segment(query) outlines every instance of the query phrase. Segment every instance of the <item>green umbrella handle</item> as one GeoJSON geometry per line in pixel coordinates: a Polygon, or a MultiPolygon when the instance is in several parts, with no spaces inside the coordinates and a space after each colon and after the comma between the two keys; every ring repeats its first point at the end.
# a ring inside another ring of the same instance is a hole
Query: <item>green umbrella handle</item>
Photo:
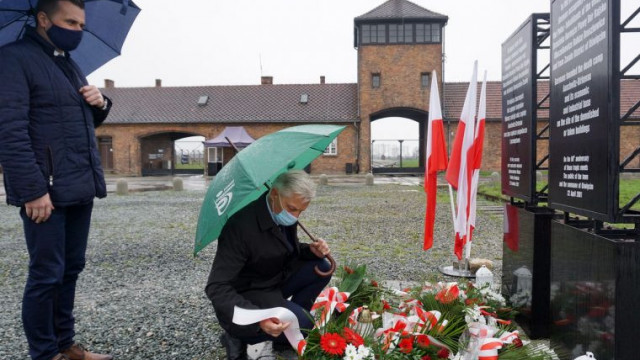
{"type": "MultiPolygon", "coordinates": [[[[336,263],[332,256],[328,254],[327,253],[326,258],[330,263],[330,269],[326,272],[321,271],[317,265],[314,269],[315,273],[320,276],[325,277],[331,276],[335,271],[336,267],[336,263]]],[[[298,221],[299,226],[307,235],[313,242],[317,242],[319,240],[314,236],[298,221]]]]}

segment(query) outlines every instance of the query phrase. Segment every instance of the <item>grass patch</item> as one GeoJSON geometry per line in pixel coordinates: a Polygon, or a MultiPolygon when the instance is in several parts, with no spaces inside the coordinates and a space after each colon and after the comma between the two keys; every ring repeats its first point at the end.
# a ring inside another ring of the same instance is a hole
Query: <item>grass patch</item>
{"type": "Polygon", "coordinates": [[[204,165],[195,163],[193,164],[183,164],[179,162],[175,163],[175,169],[200,169],[204,170],[204,165]]]}
{"type": "MultiPolygon", "coordinates": [[[[621,179],[619,187],[619,206],[624,206],[640,192],[640,179],[621,179]]],[[[506,201],[509,201],[509,197],[501,193],[501,184],[494,182],[479,184],[478,193],[480,194],[496,198],[501,198],[506,201]]],[[[640,202],[636,203],[631,209],[640,210],[640,202]]],[[[546,183],[537,183],[537,189],[541,190],[546,183]]]]}
{"type": "MultiPolygon", "coordinates": [[[[619,206],[624,206],[636,196],[640,191],[640,179],[620,179],[619,198],[619,206]]],[[[640,202],[638,202],[630,209],[640,210],[640,202]]]]}
{"type": "MultiPolygon", "coordinates": [[[[419,167],[419,160],[417,159],[403,159],[402,162],[402,167],[405,168],[415,168],[419,167]]],[[[398,166],[400,166],[400,164],[398,161],[398,166]]]]}

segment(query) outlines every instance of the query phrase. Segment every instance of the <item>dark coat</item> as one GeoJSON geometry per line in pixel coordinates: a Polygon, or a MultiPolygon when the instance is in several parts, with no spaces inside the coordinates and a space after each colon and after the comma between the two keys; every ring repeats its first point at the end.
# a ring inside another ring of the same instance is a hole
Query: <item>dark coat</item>
{"type": "Polygon", "coordinates": [[[218,239],[218,247],[206,288],[206,294],[211,300],[220,324],[226,331],[237,337],[249,337],[256,336],[260,330],[258,324],[243,326],[232,324],[234,305],[249,309],[269,308],[283,305],[285,300],[282,296],[281,289],[284,282],[293,272],[300,260],[309,260],[318,259],[311,251],[308,244],[300,243],[297,237],[297,225],[281,228],[273,220],[266,204],[266,194],[229,218],[218,239]],[[294,239],[293,246],[286,238],[294,239]]]}
{"type": "Polygon", "coordinates": [[[87,104],[79,92],[78,84],[87,84],[86,79],[73,60],[67,58],[77,77],[71,82],[54,59],[54,47],[43,39],[34,29],[30,28],[23,39],[0,48],[0,162],[3,168],[7,203],[19,206],[49,193],[54,206],[66,206],[88,203],[95,197],[106,197],[106,187],[95,137],[94,129],[104,121],[110,108],[102,110],[87,104]]]}

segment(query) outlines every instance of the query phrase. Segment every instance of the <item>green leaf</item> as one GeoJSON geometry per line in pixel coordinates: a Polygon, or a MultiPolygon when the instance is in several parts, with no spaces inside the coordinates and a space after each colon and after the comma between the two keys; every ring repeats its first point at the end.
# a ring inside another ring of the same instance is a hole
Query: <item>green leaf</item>
{"type": "Polygon", "coordinates": [[[366,270],[366,265],[360,265],[350,274],[346,274],[342,282],[338,287],[339,291],[343,292],[354,293],[358,288],[362,282],[364,278],[366,270]]]}

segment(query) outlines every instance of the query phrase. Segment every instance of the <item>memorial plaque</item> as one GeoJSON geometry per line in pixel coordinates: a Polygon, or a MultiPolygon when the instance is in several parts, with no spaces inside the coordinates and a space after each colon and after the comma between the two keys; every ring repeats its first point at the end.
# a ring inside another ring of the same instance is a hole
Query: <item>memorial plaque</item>
{"type": "Polygon", "coordinates": [[[618,125],[619,115],[613,99],[618,93],[619,84],[616,80],[618,43],[612,30],[617,18],[612,15],[616,0],[553,0],[551,6],[551,48],[549,174],[549,207],[605,221],[613,221],[618,207],[617,193],[618,141],[619,134],[618,125]]]}
{"type": "Polygon", "coordinates": [[[535,103],[536,99],[535,82],[535,72],[536,67],[535,50],[533,45],[535,32],[535,20],[533,15],[510,37],[502,45],[502,157],[501,161],[502,181],[502,193],[506,195],[529,201],[533,199],[535,191],[535,135],[535,103]]]}

